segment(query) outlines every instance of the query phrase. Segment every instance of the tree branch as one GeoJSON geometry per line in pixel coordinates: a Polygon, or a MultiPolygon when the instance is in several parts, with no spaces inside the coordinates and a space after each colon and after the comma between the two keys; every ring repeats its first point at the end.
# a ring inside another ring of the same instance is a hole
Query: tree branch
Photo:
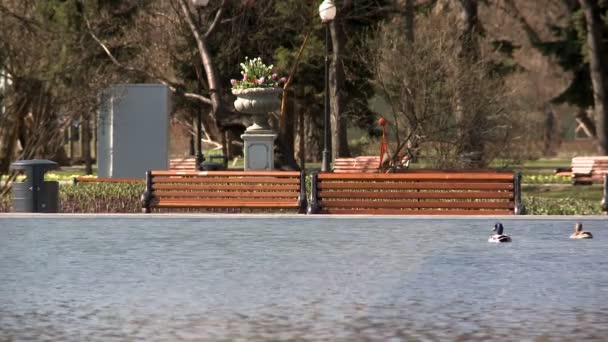
{"type": "Polygon", "coordinates": [[[207,31],[204,36],[204,39],[208,39],[210,36],[215,30],[221,21],[221,18],[225,9],[227,4],[227,0],[223,0],[218,11],[216,13],[214,20],[207,31]]]}
{"type": "MultiPolygon", "coordinates": [[[[86,24],[88,33],[97,43],[104,51],[113,64],[125,70],[138,73],[144,74],[150,78],[155,80],[168,87],[173,93],[178,93],[179,85],[159,77],[145,70],[126,65],[117,60],[110,50],[95,34],[92,29],[90,22],[86,16],[84,16],[84,20],[86,24]]],[[[188,98],[191,98],[199,100],[207,104],[211,105],[212,103],[210,99],[203,96],[195,93],[183,92],[182,95],[188,98]]]]}

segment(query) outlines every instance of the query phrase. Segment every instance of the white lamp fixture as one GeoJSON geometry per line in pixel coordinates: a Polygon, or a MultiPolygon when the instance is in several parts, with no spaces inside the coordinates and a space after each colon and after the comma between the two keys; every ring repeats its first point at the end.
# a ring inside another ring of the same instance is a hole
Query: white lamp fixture
{"type": "Polygon", "coordinates": [[[332,0],[324,0],[319,7],[319,14],[321,18],[322,22],[326,23],[331,21],[335,18],[336,14],[336,7],[332,0]]]}
{"type": "Polygon", "coordinates": [[[209,1],[210,0],[192,0],[193,5],[196,7],[204,7],[208,5],[209,1]]]}

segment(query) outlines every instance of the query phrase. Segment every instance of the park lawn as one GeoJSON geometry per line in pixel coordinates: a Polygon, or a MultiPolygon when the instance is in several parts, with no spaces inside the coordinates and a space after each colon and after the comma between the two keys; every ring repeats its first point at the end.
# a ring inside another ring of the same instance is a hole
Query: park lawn
{"type": "Polygon", "coordinates": [[[603,193],[603,188],[599,185],[588,186],[584,185],[580,186],[566,185],[524,185],[522,191],[525,195],[556,199],[568,198],[592,201],[601,201],[603,193]]]}

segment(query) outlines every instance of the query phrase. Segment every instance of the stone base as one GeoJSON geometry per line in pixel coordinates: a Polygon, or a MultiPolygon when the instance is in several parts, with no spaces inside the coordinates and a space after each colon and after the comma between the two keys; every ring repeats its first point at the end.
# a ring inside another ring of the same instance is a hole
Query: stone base
{"type": "Polygon", "coordinates": [[[274,170],[274,141],[278,135],[268,131],[260,132],[246,132],[240,136],[244,142],[244,170],[247,171],[262,170],[269,171],[274,170]]]}

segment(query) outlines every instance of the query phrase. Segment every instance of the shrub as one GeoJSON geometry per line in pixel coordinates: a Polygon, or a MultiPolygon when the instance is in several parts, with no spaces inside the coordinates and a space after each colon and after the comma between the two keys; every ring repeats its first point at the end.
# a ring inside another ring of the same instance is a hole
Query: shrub
{"type": "Polygon", "coordinates": [[[602,214],[600,202],[575,198],[548,198],[532,196],[524,196],[523,201],[526,208],[526,214],[531,215],[598,215],[602,214]]]}

